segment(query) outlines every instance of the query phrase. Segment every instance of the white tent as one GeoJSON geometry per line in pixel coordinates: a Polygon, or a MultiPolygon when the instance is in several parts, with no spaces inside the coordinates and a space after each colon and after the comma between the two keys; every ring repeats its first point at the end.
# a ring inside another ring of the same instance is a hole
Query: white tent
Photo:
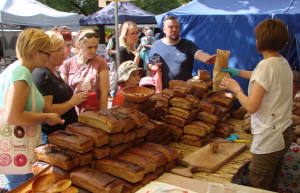
{"type": "Polygon", "coordinates": [[[0,0],[0,29],[2,29],[2,33],[1,33],[5,56],[15,56],[15,51],[14,46],[10,46],[15,43],[10,40],[16,40],[16,35],[12,39],[7,35],[8,33],[3,32],[3,26],[6,25],[15,26],[13,25],[32,26],[37,26],[43,29],[48,30],[54,26],[67,26],[71,28],[71,30],[77,31],[79,28],[79,20],[80,16],[76,13],[70,13],[58,11],[43,4],[35,0],[0,0]]]}
{"type": "Polygon", "coordinates": [[[79,16],[77,13],[73,13],[61,12],[51,8],[41,3],[34,0],[0,0],[0,23],[19,25],[32,26],[51,26],[60,25],[75,26],[79,26],[79,16]]]}

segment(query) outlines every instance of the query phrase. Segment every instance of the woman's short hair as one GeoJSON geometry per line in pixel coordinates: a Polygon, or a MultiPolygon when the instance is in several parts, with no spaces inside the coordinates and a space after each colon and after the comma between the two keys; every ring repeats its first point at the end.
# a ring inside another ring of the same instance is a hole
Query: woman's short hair
{"type": "Polygon", "coordinates": [[[56,49],[54,48],[58,46],[62,46],[64,45],[64,41],[63,36],[54,31],[47,31],[46,33],[50,38],[53,44],[53,49],[56,49]]]}
{"type": "Polygon", "coordinates": [[[120,39],[120,46],[124,46],[127,50],[129,53],[129,49],[126,42],[126,35],[130,26],[134,26],[138,27],[137,24],[131,21],[128,21],[124,22],[124,23],[121,30],[120,39]]]}
{"type": "Polygon", "coordinates": [[[25,29],[19,34],[16,45],[16,50],[17,56],[19,59],[23,59],[27,60],[31,59],[31,54],[39,50],[43,51],[48,52],[52,49],[53,45],[53,44],[49,36],[43,30],[32,28],[28,28],[26,29],[25,29]]]}
{"type": "Polygon", "coordinates": [[[257,42],[256,43],[256,47],[259,52],[267,50],[273,51],[277,52],[282,50],[287,43],[289,39],[289,34],[286,26],[281,20],[277,19],[267,19],[258,24],[256,28],[255,29],[255,34],[257,42]]]}

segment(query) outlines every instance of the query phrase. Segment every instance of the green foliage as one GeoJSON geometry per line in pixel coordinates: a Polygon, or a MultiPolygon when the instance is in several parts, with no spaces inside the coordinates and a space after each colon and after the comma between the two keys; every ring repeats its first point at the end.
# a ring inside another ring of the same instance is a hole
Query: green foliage
{"type": "MultiPolygon", "coordinates": [[[[98,0],[36,0],[48,6],[60,11],[70,12],[74,12],[79,14],[88,15],[92,14],[101,9],[101,8],[98,7],[98,0]]],[[[185,3],[192,1],[190,0],[132,0],[134,1],[130,1],[138,7],[148,12],[155,14],[160,14],[169,11],[178,7],[179,7],[185,3]]],[[[107,0],[107,4],[111,3],[107,0]]]]}

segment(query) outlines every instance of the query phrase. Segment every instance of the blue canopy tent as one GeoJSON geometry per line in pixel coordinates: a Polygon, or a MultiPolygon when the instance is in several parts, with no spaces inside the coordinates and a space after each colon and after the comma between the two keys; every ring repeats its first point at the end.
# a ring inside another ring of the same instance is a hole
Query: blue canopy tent
{"type": "MultiPolygon", "coordinates": [[[[297,53],[296,45],[300,48],[299,42],[300,38],[300,0],[278,0],[275,2],[271,0],[242,0],[238,1],[234,0],[194,0],[186,5],[157,16],[156,19],[159,26],[162,26],[163,19],[168,15],[175,15],[179,21],[181,26],[181,37],[194,41],[203,50],[211,54],[215,54],[217,49],[230,50],[229,66],[246,70],[253,70],[263,56],[256,51],[254,30],[258,23],[268,18],[277,18],[282,20],[287,24],[291,38],[289,44],[282,52],[283,56],[288,57],[290,64],[299,66],[300,62],[299,52],[297,53]],[[292,38],[298,32],[298,43],[292,45],[292,38]]],[[[207,65],[200,62],[195,62],[193,74],[196,75],[198,69],[204,69],[209,70],[211,74],[213,70],[213,65],[207,65]]],[[[243,89],[247,91],[248,84],[248,80],[237,78],[243,89]]]]}
{"type": "MultiPolygon", "coordinates": [[[[125,1],[120,1],[122,2],[118,2],[118,9],[119,23],[123,23],[126,21],[132,21],[138,24],[156,24],[155,15],[151,13],[149,13],[137,7],[133,4],[131,2],[125,1]]],[[[79,20],[80,25],[102,25],[115,24],[115,17],[114,13],[115,7],[115,2],[111,2],[111,3],[99,11],[91,15],[84,17],[79,20]]]]}

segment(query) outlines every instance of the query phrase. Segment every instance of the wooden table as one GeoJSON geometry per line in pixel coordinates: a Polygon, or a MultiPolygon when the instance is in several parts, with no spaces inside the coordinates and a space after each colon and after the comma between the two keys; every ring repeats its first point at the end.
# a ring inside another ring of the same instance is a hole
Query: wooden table
{"type": "MultiPolygon", "coordinates": [[[[242,167],[251,160],[250,145],[252,144],[247,144],[247,149],[218,170],[217,171],[213,173],[201,172],[197,172],[193,173],[193,178],[196,179],[204,181],[223,183],[231,183],[233,178],[240,168],[242,167]]],[[[237,134],[239,137],[239,139],[252,140],[253,137],[251,133],[248,133],[241,129],[241,125],[243,121],[244,120],[231,119],[226,122],[228,122],[233,123],[235,126],[235,130],[234,134],[237,134]]],[[[190,146],[184,144],[171,142],[169,146],[181,151],[184,157],[188,155],[201,148],[201,147],[190,146]]],[[[175,166],[179,168],[182,166],[175,166]]]]}

